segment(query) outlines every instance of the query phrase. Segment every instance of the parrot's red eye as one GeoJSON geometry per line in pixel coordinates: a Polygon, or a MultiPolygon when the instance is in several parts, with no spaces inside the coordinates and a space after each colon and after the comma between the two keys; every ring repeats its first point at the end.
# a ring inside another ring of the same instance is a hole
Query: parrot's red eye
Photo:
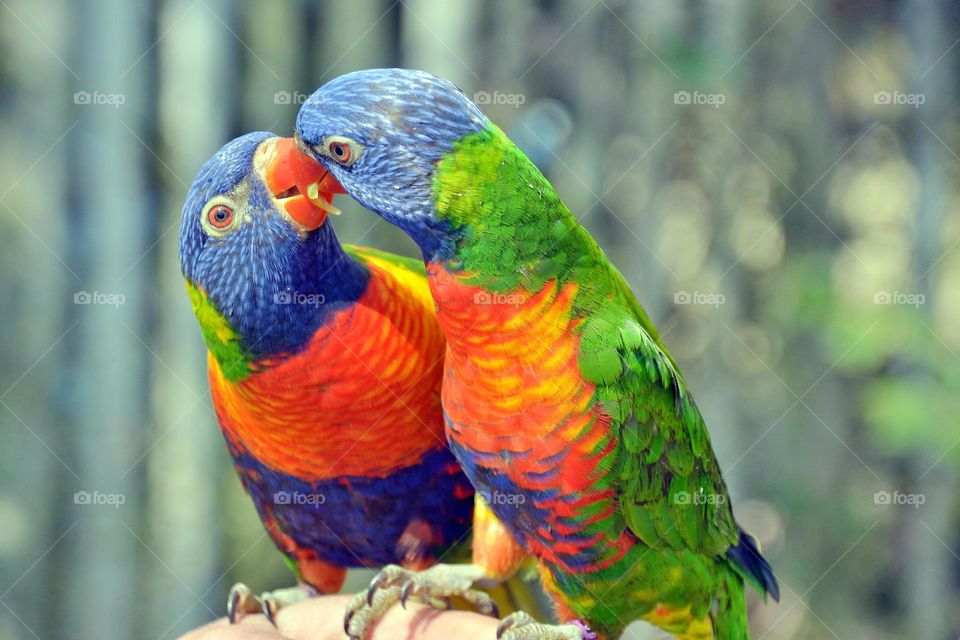
{"type": "Polygon", "coordinates": [[[232,209],[223,204],[212,207],[208,213],[208,221],[211,226],[216,229],[224,229],[230,226],[234,217],[234,213],[232,209]]]}
{"type": "Polygon", "coordinates": [[[324,154],[333,159],[341,165],[348,167],[356,163],[362,150],[362,146],[353,140],[342,136],[332,136],[325,139],[323,144],[324,154]]]}
{"type": "Polygon", "coordinates": [[[351,153],[350,149],[346,144],[339,142],[333,142],[330,146],[330,153],[336,160],[342,163],[346,163],[349,162],[351,153]]]}

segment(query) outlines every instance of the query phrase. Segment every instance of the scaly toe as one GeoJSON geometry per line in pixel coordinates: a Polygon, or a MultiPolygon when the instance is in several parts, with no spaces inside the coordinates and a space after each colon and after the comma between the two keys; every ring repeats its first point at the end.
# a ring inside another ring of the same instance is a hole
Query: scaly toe
{"type": "Polygon", "coordinates": [[[580,621],[561,625],[553,625],[540,623],[521,610],[503,619],[498,627],[496,636],[498,640],[596,640],[597,636],[586,624],[580,621]]]}
{"type": "Polygon", "coordinates": [[[390,586],[381,588],[375,591],[372,604],[367,604],[367,593],[362,592],[354,596],[348,605],[344,618],[344,631],[351,640],[360,640],[366,637],[374,625],[392,605],[399,601],[400,595],[400,586],[390,586]]]}
{"type": "Polygon", "coordinates": [[[511,629],[534,623],[535,621],[530,615],[523,611],[518,611],[502,619],[496,631],[496,638],[499,640],[505,633],[511,629]]]}
{"type": "Polygon", "coordinates": [[[373,578],[368,588],[366,598],[368,606],[373,606],[374,598],[378,590],[393,586],[401,579],[409,580],[413,574],[405,569],[397,565],[387,565],[373,578]]]}

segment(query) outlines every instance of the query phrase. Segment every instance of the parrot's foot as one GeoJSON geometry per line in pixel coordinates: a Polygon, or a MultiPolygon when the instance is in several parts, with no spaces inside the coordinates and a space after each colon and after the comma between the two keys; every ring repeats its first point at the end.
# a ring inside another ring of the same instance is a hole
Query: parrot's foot
{"type": "Polygon", "coordinates": [[[410,596],[415,596],[430,605],[440,609],[440,603],[447,603],[450,598],[455,596],[464,599],[479,612],[499,618],[497,606],[489,594],[483,591],[473,588],[474,584],[487,578],[482,569],[473,564],[437,564],[423,571],[411,571],[396,565],[388,565],[373,579],[367,593],[368,604],[372,604],[377,592],[382,589],[396,586],[400,587],[400,603],[404,606],[410,596]]]}
{"type": "Polygon", "coordinates": [[[228,597],[227,608],[227,616],[230,623],[235,624],[243,614],[263,613],[271,623],[275,625],[275,617],[280,608],[302,601],[317,595],[317,591],[308,585],[302,584],[294,587],[266,592],[257,597],[244,583],[237,583],[231,589],[228,597]]]}
{"type": "Polygon", "coordinates": [[[378,589],[374,595],[372,601],[368,602],[368,594],[366,590],[355,595],[348,604],[344,620],[344,631],[351,640],[363,640],[369,633],[374,625],[386,612],[392,605],[400,601],[401,595],[401,586],[392,586],[378,589]]]}
{"type": "Polygon", "coordinates": [[[553,625],[540,623],[523,611],[519,611],[508,616],[502,620],[497,630],[497,640],[596,640],[597,636],[586,624],[580,621],[561,625],[553,625]]]}

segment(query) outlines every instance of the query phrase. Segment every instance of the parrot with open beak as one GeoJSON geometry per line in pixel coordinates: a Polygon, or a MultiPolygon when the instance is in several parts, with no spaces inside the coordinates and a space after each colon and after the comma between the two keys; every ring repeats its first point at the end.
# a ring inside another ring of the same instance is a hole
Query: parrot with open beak
{"type": "MultiPolygon", "coordinates": [[[[203,165],[191,186],[182,211],[179,245],[180,266],[208,354],[208,377],[213,406],[238,476],[265,526],[295,574],[300,586],[256,596],[242,583],[231,589],[227,610],[231,622],[243,613],[264,611],[272,621],[278,607],[314,594],[338,592],[348,567],[376,568],[393,563],[412,569],[423,569],[440,560],[469,556],[471,527],[475,544],[487,538],[501,541],[476,555],[495,558],[503,578],[513,574],[524,556],[515,542],[485,510],[445,443],[439,393],[445,345],[420,261],[363,248],[341,245],[327,217],[338,212],[330,202],[341,187],[324,167],[295,147],[293,140],[258,131],[228,142],[203,165]]],[[[391,603],[409,596],[398,589],[368,602],[364,593],[355,598],[344,622],[348,635],[361,638],[371,624],[391,603]]],[[[470,590],[465,598],[483,612],[494,613],[497,607],[486,592],[470,590]]]]}
{"type": "MultiPolygon", "coordinates": [[[[422,250],[431,291],[447,341],[442,397],[447,439],[462,468],[495,515],[539,564],[541,578],[563,624],[548,626],[521,612],[504,619],[498,633],[502,640],[618,638],[630,621],[645,620],[685,640],[740,640],[749,637],[744,582],[777,599],[778,585],[754,538],[738,527],[704,421],[679,369],[630,287],[533,163],[454,84],[421,71],[376,68],[347,74],[322,85],[300,108],[296,128],[297,143],[328,169],[346,194],[407,233],[422,250]]],[[[397,585],[426,596],[449,595],[487,577],[476,565],[437,565],[419,574],[398,566],[384,568],[369,592],[397,585]]]]}

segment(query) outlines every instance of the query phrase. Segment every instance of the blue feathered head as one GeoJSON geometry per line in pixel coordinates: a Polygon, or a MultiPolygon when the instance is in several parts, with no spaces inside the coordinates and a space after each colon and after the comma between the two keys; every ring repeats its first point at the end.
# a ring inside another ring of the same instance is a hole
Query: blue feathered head
{"type": "Polygon", "coordinates": [[[346,191],[361,204],[408,232],[426,253],[436,250],[444,231],[444,224],[435,217],[431,200],[432,183],[437,162],[453,149],[455,143],[470,134],[484,130],[491,123],[465,94],[450,82],[421,71],[398,69],[371,69],[343,75],[322,86],[302,106],[297,118],[296,131],[300,144],[333,174],[346,191]]]}
{"type": "Polygon", "coordinates": [[[322,223],[325,212],[319,209],[320,226],[312,230],[298,221],[313,208],[303,192],[308,182],[316,183],[326,172],[310,158],[296,150],[291,139],[278,138],[269,132],[254,132],[227,143],[202,166],[189,190],[182,212],[179,249],[181,271],[186,280],[209,347],[216,356],[222,341],[217,332],[234,335],[245,361],[299,351],[320,324],[325,313],[358,296],[366,282],[353,261],[345,256],[329,224],[322,223]]]}

